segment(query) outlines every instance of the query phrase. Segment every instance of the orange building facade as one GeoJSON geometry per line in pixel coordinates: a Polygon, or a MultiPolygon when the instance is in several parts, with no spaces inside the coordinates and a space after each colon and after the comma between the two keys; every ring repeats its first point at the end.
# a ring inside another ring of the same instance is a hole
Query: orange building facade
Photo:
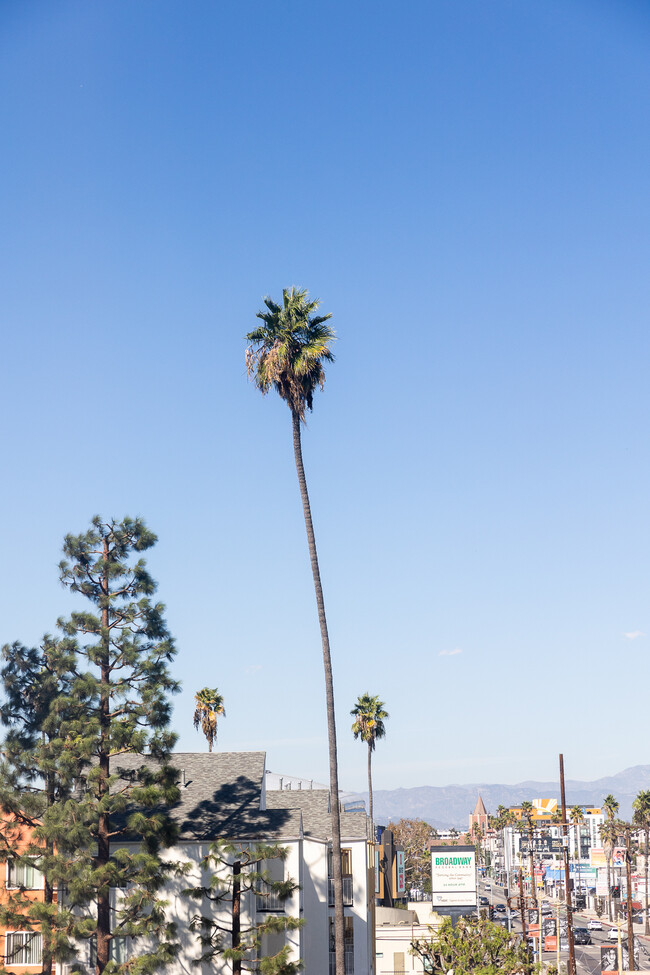
{"type": "MultiPolygon", "coordinates": [[[[12,904],[17,912],[21,907],[16,903],[17,895],[26,902],[44,901],[44,878],[33,861],[18,859],[33,846],[33,835],[30,827],[13,823],[5,826],[5,830],[10,836],[10,845],[17,855],[0,862],[0,905],[4,908],[12,904]]],[[[6,969],[16,973],[33,973],[40,970],[42,965],[42,937],[38,926],[31,928],[28,922],[22,923],[18,921],[10,924],[0,924],[0,958],[6,969]]]]}

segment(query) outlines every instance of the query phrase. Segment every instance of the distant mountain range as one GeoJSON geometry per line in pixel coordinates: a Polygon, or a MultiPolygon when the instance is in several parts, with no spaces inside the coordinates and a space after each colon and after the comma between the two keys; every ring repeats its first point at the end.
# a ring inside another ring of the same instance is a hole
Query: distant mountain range
{"type": "MultiPolygon", "coordinates": [[[[513,785],[505,785],[482,783],[441,787],[425,786],[392,790],[377,790],[374,794],[374,819],[377,824],[385,825],[391,820],[403,818],[419,818],[440,829],[456,828],[467,831],[469,814],[473,811],[479,792],[489,814],[495,814],[499,804],[506,807],[518,805],[524,800],[531,801],[536,798],[556,798],[560,802],[559,783],[527,781],[513,785]]],[[[619,815],[626,820],[632,816],[632,802],[640,790],[650,790],[650,764],[629,768],[615,775],[590,782],[566,780],[566,805],[585,804],[601,805],[604,798],[611,793],[620,803],[619,815]]],[[[362,797],[367,801],[367,793],[362,797]]]]}

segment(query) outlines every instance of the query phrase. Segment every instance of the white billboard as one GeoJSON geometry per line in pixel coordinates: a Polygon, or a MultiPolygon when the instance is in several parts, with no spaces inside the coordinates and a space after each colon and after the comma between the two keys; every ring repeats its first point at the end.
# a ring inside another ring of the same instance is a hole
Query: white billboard
{"type": "Polygon", "coordinates": [[[431,846],[432,866],[432,907],[463,907],[477,905],[476,861],[475,848],[471,846],[431,846]]]}

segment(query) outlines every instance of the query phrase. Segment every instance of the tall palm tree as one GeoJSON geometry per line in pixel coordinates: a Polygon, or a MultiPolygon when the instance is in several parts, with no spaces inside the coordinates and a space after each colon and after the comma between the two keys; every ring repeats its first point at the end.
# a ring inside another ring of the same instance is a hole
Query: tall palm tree
{"type": "Polygon", "coordinates": [[[645,934],[650,935],[649,901],[648,886],[648,865],[650,830],[650,791],[645,791],[641,790],[633,802],[633,825],[644,833],[644,869],[645,891],[645,908],[644,912],[645,924],[645,934]]]}
{"type": "Polygon", "coordinates": [[[610,921],[613,921],[612,903],[611,896],[611,862],[614,848],[619,835],[619,829],[617,824],[616,817],[619,807],[619,803],[611,793],[603,800],[603,808],[605,812],[606,818],[604,823],[600,825],[599,830],[604,847],[607,865],[607,884],[608,916],[610,921]]]}
{"type": "Polygon", "coordinates": [[[368,692],[358,697],[355,707],[349,712],[355,719],[352,728],[355,739],[361,738],[368,746],[368,777],[369,799],[369,814],[371,833],[371,841],[375,843],[375,834],[373,812],[373,799],[371,762],[376,740],[385,737],[386,732],[384,722],[389,716],[384,707],[384,702],[380,701],[379,696],[370,696],[368,692]]]}
{"type": "Polygon", "coordinates": [[[581,884],[581,868],[580,864],[581,858],[581,827],[585,820],[584,814],[582,808],[575,804],[569,811],[569,820],[573,823],[575,831],[575,858],[577,859],[578,871],[578,893],[582,893],[581,884]]]}
{"type": "Polygon", "coordinates": [[[507,844],[506,841],[506,829],[511,826],[516,822],[516,818],[513,812],[502,805],[497,806],[497,814],[495,820],[495,828],[501,831],[501,840],[503,859],[503,867],[505,875],[505,886],[510,887],[510,874],[509,867],[511,858],[510,851],[506,851],[507,844]]]}
{"type": "Polygon", "coordinates": [[[335,911],[335,941],[336,975],[344,975],[344,926],[337,746],[331,657],[323,594],[310,504],[302,456],[301,425],[305,420],[306,410],[313,408],[313,396],[317,386],[323,388],[325,380],[324,363],[335,361],[330,347],[336,337],[334,330],[327,323],[332,314],[321,316],[315,314],[320,302],[309,299],[307,290],[292,287],[283,290],[282,305],[267,296],[264,300],[266,310],[256,313],[262,324],[247,334],[246,366],[249,377],[264,395],[274,388],[290,409],[292,421],[294,456],[299,483],[316,599],[321,638],[325,680],[329,757],[333,876],[335,911]]]}
{"type": "Polygon", "coordinates": [[[225,716],[224,699],[217,688],[210,688],[206,687],[195,694],[195,710],[193,720],[194,727],[197,731],[200,727],[208,743],[210,753],[217,736],[217,720],[219,716],[225,716]]]}
{"type": "Polygon", "coordinates": [[[534,809],[530,801],[523,801],[521,804],[521,813],[520,828],[522,832],[527,832],[529,841],[530,870],[531,884],[531,894],[535,901],[536,908],[538,908],[538,900],[534,869],[534,853],[533,849],[534,843],[534,832],[535,826],[534,809]]]}

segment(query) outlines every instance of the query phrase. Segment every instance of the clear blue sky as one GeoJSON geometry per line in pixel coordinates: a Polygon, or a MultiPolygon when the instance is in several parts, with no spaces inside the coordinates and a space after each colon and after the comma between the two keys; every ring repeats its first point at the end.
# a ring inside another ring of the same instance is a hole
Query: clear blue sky
{"type": "Polygon", "coordinates": [[[560,750],[570,778],[591,778],[649,761],[646,698],[650,674],[648,384],[650,281],[650,8],[640,0],[414,0],[410,3],[172,0],[5,0],[0,7],[2,165],[1,200],[2,427],[0,639],[35,642],[71,604],[56,577],[62,537],[84,529],[92,515],[142,515],[161,540],[149,559],[178,645],[177,675],[185,682],[173,715],[183,749],[204,747],[191,725],[193,692],[217,684],[227,700],[218,747],[267,750],[269,769],[327,780],[327,756],[321,651],[286,406],[247,385],[242,354],[263,296],[295,283],[320,298],[340,337],[324,393],[318,395],[304,442],[332,641],[343,787],[365,788],[365,747],[351,739],[349,709],[364,690],[383,697],[391,716],[374,764],[377,788],[555,777],[560,750]]]}

